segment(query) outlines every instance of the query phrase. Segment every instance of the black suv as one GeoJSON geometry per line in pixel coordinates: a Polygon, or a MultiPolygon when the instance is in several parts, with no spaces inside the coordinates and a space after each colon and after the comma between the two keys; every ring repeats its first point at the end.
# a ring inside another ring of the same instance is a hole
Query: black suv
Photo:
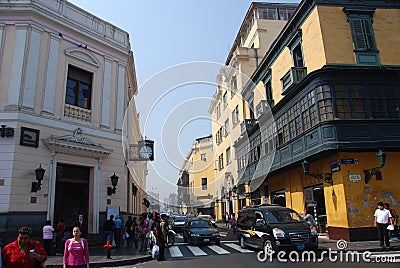
{"type": "Polygon", "coordinates": [[[318,248],[318,239],[316,227],[311,226],[294,210],[276,205],[259,205],[261,206],[248,207],[241,210],[238,215],[237,222],[237,237],[242,248],[249,246],[260,249],[264,249],[270,253],[282,250],[314,250],[318,248]]]}

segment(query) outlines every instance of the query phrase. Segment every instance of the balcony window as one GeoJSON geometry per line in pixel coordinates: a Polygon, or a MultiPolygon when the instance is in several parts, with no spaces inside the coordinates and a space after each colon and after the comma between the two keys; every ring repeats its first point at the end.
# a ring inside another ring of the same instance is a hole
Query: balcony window
{"type": "Polygon", "coordinates": [[[331,95],[330,88],[327,84],[322,86],[318,86],[316,90],[317,90],[317,96],[318,106],[320,117],[320,121],[323,121],[332,120],[333,118],[332,100],[331,95]]]}
{"type": "Polygon", "coordinates": [[[398,90],[393,86],[388,86],[385,90],[386,99],[386,103],[388,115],[389,118],[400,118],[400,106],[398,90]]]}
{"type": "Polygon", "coordinates": [[[91,109],[92,82],[93,74],[79,68],[70,65],[68,66],[67,85],[66,90],[65,103],[70,105],[75,106],[89,110],[91,109]]]}
{"type": "Polygon", "coordinates": [[[230,132],[229,119],[227,119],[224,124],[224,130],[225,138],[230,132]]]}
{"type": "Polygon", "coordinates": [[[234,128],[239,122],[239,106],[237,105],[233,111],[232,114],[232,122],[234,128]]]}
{"type": "Polygon", "coordinates": [[[223,96],[223,103],[224,109],[227,107],[228,103],[228,98],[227,91],[226,91],[223,96]]]}
{"type": "Polygon", "coordinates": [[[364,91],[362,86],[360,85],[352,85],[350,86],[351,92],[352,109],[354,116],[355,119],[365,119],[366,117],[365,97],[364,91]]]}
{"type": "Polygon", "coordinates": [[[351,119],[352,117],[350,105],[350,97],[346,85],[337,85],[335,86],[336,104],[337,108],[338,118],[345,119],[351,119]]]}
{"type": "Polygon", "coordinates": [[[207,178],[202,178],[202,190],[207,190],[207,178]]]}
{"type": "Polygon", "coordinates": [[[226,165],[228,166],[231,162],[231,150],[229,146],[228,149],[226,151],[226,165]]]}

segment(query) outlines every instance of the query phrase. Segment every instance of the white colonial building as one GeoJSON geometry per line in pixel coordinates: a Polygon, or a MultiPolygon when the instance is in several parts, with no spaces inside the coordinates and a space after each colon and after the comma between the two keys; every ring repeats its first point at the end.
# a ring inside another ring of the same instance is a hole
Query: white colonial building
{"type": "MultiPolygon", "coordinates": [[[[146,161],[130,163],[134,170],[128,169],[122,142],[123,123],[126,108],[137,92],[135,66],[128,33],[64,0],[0,0],[0,210],[0,231],[3,241],[15,240],[15,231],[20,225],[30,224],[37,236],[46,220],[57,221],[61,218],[69,228],[75,223],[79,214],[83,214],[88,221],[88,233],[94,235],[99,233],[108,211],[117,211],[123,216],[127,214],[138,214],[146,210],[140,203],[144,196],[143,186],[147,172],[146,161]],[[38,181],[35,171],[39,166],[45,169],[43,180],[38,181]],[[110,177],[114,174],[119,177],[117,186],[113,187],[110,177]]],[[[128,119],[131,139],[136,144],[141,138],[134,101],[128,119]]]]}

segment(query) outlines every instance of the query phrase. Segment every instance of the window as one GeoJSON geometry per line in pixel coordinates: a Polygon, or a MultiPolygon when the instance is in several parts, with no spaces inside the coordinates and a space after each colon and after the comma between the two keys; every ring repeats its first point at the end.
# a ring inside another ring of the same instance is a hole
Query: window
{"type": "Polygon", "coordinates": [[[221,154],[218,159],[218,169],[221,170],[224,168],[224,161],[223,161],[224,159],[223,154],[221,154]]]}
{"type": "Polygon", "coordinates": [[[317,113],[316,100],[316,90],[313,90],[307,94],[308,100],[308,104],[310,116],[310,120],[311,126],[313,126],[317,124],[319,120],[318,117],[317,113]]]}
{"type": "Polygon", "coordinates": [[[293,61],[295,67],[303,67],[304,65],[303,61],[303,57],[300,43],[296,45],[292,51],[293,61]]]}
{"type": "Polygon", "coordinates": [[[361,85],[352,85],[350,86],[351,92],[352,106],[352,110],[354,115],[353,118],[358,119],[365,119],[366,117],[365,98],[363,88],[361,85]]]}
{"type": "Polygon", "coordinates": [[[231,150],[229,146],[228,149],[226,151],[226,165],[228,166],[231,162],[231,150]]]}
{"type": "Polygon", "coordinates": [[[277,9],[275,8],[270,7],[268,8],[259,8],[258,11],[259,15],[259,19],[277,20],[278,20],[278,16],[277,9]]]}
{"type": "Polygon", "coordinates": [[[237,91],[237,80],[236,76],[233,76],[231,80],[231,98],[233,98],[233,97],[237,91]]]}
{"type": "Polygon", "coordinates": [[[201,161],[206,161],[206,155],[207,154],[203,153],[201,155],[201,161]]]}
{"type": "Polygon", "coordinates": [[[207,190],[207,178],[202,178],[202,190],[207,190]]]}
{"type": "Polygon", "coordinates": [[[233,126],[236,126],[239,122],[239,109],[238,104],[233,111],[232,114],[232,120],[233,126]]]}
{"type": "Polygon", "coordinates": [[[264,84],[266,92],[266,100],[267,102],[270,106],[271,109],[274,105],[274,102],[272,92],[272,86],[270,78],[269,80],[267,80],[264,84]]]}
{"type": "Polygon", "coordinates": [[[352,35],[355,53],[358,64],[379,64],[379,58],[375,40],[374,36],[373,23],[373,16],[375,9],[363,9],[345,8],[343,12],[346,12],[350,27],[352,35]]]}
{"type": "Polygon", "coordinates": [[[302,116],[304,127],[304,131],[308,130],[311,126],[311,125],[308,108],[307,95],[300,100],[300,104],[301,108],[302,116]]]}
{"type": "Polygon", "coordinates": [[[350,104],[350,100],[348,92],[347,87],[346,85],[336,85],[335,88],[336,101],[337,111],[337,117],[341,119],[350,119],[352,118],[350,104]]]}
{"type": "Polygon", "coordinates": [[[369,88],[370,99],[371,105],[371,109],[372,117],[375,118],[384,118],[385,116],[384,102],[382,101],[384,100],[382,95],[383,91],[379,85],[370,85],[369,88]]]}
{"type": "Polygon", "coordinates": [[[225,138],[230,132],[229,119],[227,119],[224,124],[224,129],[225,131],[224,130],[225,138]]]}
{"type": "Polygon", "coordinates": [[[400,105],[398,92],[395,86],[387,86],[389,87],[385,87],[386,102],[388,115],[389,118],[400,118],[400,105]]]}
{"type": "Polygon", "coordinates": [[[93,74],[79,68],[69,65],[68,68],[67,82],[65,102],[67,104],[80,107],[86,109],[90,110],[91,108],[92,82],[93,74]]]}
{"type": "Polygon", "coordinates": [[[223,96],[223,100],[224,110],[227,106],[228,104],[228,99],[227,92],[225,92],[223,96]]]}
{"type": "Polygon", "coordinates": [[[317,92],[318,110],[319,108],[320,117],[320,121],[325,121],[333,119],[332,101],[331,96],[330,87],[327,85],[322,85],[324,86],[319,86],[316,88],[317,92]]]}
{"type": "Polygon", "coordinates": [[[221,111],[220,104],[219,102],[216,107],[216,115],[217,119],[219,119],[221,115],[221,111]]]}

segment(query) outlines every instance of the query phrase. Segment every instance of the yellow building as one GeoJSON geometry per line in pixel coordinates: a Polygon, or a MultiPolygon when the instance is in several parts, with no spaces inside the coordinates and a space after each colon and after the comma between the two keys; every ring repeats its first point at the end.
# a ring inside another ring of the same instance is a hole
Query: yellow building
{"type": "Polygon", "coordinates": [[[234,158],[234,142],[241,136],[241,124],[244,118],[254,118],[254,114],[243,101],[240,91],[248,81],[250,77],[260,63],[266,52],[286,23],[288,19],[292,16],[297,5],[293,4],[283,4],[259,3],[253,2],[250,6],[243,21],[230,52],[225,63],[225,67],[221,69],[216,81],[217,87],[209,109],[212,119],[212,135],[214,139],[215,149],[215,165],[216,191],[214,195],[215,203],[215,213],[218,219],[227,212],[230,214],[235,213],[241,208],[246,205],[246,200],[244,195],[236,195],[233,190],[238,180],[237,173],[238,168],[237,163],[234,158]]]}
{"type": "Polygon", "coordinates": [[[188,175],[188,189],[189,199],[187,204],[186,213],[199,213],[211,215],[214,213],[214,205],[213,201],[215,190],[215,183],[213,174],[214,170],[213,161],[215,152],[213,148],[212,138],[210,134],[209,136],[198,138],[194,141],[191,149],[187,157],[186,171],[188,175]]]}
{"type": "MultiPolygon", "coordinates": [[[[299,211],[309,211],[317,219],[320,232],[327,232],[331,239],[344,239],[352,241],[373,239],[377,237],[373,214],[379,201],[387,202],[399,212],[400,190],[397,177],[400,157],[400,109],[400,53],[394,48],[400,46],[400,3],[388,1],[333,1],[303,0],[292,19],[284,28],[252,76],[257,86],[246,86],[241,93],[247,103],[253,102],[253,109],[268,104],[273,104],[271,108],[274,124],[270,114],[259,113],[256,122],[249,117],[244,121],[248,123],[242,133],[249,133],[251,143],[241,137],[236,143],[236,157],[239,163],[246,163],[239,166],[238,192],[250,196],[257,192],[268,193],[264,201],[281,204],[299,211]],[[261,87],[266,94],[264,98],[256,92],[261,87]]],[[[251,203],[261,203],[255,199],[251,203]]]]}

